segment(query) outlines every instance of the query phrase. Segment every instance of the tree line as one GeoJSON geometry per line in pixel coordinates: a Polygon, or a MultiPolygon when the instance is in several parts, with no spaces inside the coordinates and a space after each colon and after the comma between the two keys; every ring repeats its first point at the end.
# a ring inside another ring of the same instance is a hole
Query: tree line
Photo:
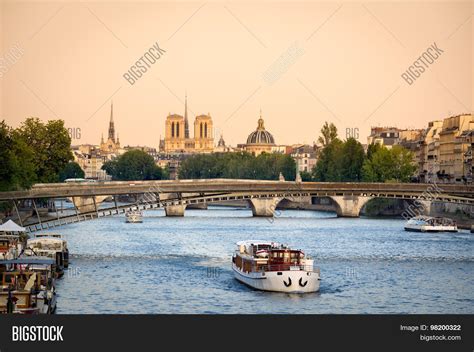
{"type": "Polygon", "coordinates": [[[73,158],[71,148],[71,140],[63,120],[50,120],[44,123],[37,118],[28,118],[15,130],[4,121],[0,121],[0,191],[11,191],[31,188],[34,183],[40,183],[59,182],[61,173],[73,158]]]}
{"type": "Polygon", "coordinates": [[[294,160],[289,155],[273,153],[269,154],[265,153],[255,156],[246,152],[240,152],[236,153],[222,153],[200,154],[193,155],[184,160],[179,169],[179,179],[221,178],[246,179],[274,180],[278,180],[281,172],[286,180],[295,180],[296,172],[296,165],[294,160]]]}
{"type": "Polygon", "coordinates": [[[156,164],[152,156],[141,150],[136,149],[134,150],[130,150],[112,160],[108,161],[102,165],[102,169],[115,180],[153,180],[168,179],[168,170],[160,167],[156,164]]]}
{"type": "Polygon", "coordinates": [[[416,169],[413,153],[399,145],[395,145],[390,149],[378,144],[373,144],[369,145],[366,153],[360,142],[353,138],[349,138],[344,141],[340,140],[337,136],[337,129],[334,125],[326,122],[321,131],[321,136],[318,140],[323,146],[316,165],[312,171],[302,175],[303,180],[310,180],[326,182],[409,182],[416,169]]]}

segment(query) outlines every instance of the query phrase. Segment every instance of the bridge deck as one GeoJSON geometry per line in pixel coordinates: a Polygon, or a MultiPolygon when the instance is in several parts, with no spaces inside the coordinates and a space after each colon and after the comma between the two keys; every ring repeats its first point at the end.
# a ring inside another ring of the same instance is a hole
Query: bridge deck
{"type": "Polygon", "coordinates": [[[215,179],[203,179],[201,180],[157,181],[128,181],[94,182],[82,184],[61,183],[53,184],[36,184],[29,190],[24,191],[0,192],[0,201],[40,198],[54,198],[100,196],[150,193],[154,194],[179,193],[229,193],[244,192],[248,193],[259,192],[291,192],[298,191],[314,195],[326,193],[330,194],[351,195],[370,194],[375,195],[379,193],[392,195],[417,194],[428,194],[474,198],[474,185],[437,184],[401,183],[332,183],[304,182],[300,183],[284,181],[241,180],[215,179]]]}

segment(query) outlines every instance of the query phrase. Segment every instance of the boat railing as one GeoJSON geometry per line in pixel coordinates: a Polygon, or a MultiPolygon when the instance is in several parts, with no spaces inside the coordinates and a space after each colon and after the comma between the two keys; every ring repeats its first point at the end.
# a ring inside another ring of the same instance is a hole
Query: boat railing
{"type": "Polygon", "coordinates": [[[272,264],[268,265],[259,265],[253,268],[254,269],[253,271],[259,272],[280,271],[302,271],[319,273],[319,268],[315,267],[312,265],[308,265],[288,264],[272,264]]]}

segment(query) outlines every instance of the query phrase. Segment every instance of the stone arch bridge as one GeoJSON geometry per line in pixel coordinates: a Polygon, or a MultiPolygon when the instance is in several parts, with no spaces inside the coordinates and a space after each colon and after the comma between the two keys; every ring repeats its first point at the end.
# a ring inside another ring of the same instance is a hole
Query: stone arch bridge
{"type": "Polygon", "coordinates": [[[42,223],[40,219],[27,227],[29,231],[34,231],[78,221],[86,220],[123,213],[130,209],[143,209],[164,208],[167,216],[184,216],[186,206],[237,200],[249,202],[254,216],[272,217],[280,200],[286,199],[294,200],[300,197],[330,197],[336,205],[337,215],[341,217],[358,217],[361,209],[371,198],[392,198],[412,200],[426,208],[433,202],[441,202],[474,205],[474,185],[402,183],[331,183],[221,179],[200,179],[198,180],[125,181],[43,184],[36,184],[28,191],[0,192],[0,201],[10,201],[16,207],[19,200],[31,200],[36,208],[35,199],[61,199],[68,198],[73,201],[75,214],[62,217],[42,223]],[[134,197],[135,202],[125,205],[118,205],[117,198],[125,195],[134,197]],[[109,197],[113,197],[115,206],[106,208],[99,207],[100,203],[109,197]]]}

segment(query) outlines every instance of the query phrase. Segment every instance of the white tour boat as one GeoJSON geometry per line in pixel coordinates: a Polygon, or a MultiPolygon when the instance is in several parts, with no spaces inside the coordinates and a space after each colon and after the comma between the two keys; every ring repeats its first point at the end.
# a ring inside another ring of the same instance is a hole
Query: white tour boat
{"type": "Polygon", "coordinates": [[[319,268],[314,268],[312,259],[306,257],[303,251],[291,249],[287,246],[282,245],[278,243],[265,241],[249,240],[237,242],[237,248],[232,258],[232,266],[236,279],[247,285],[259,290],[293,293],[300,293],[315,292],[319,290],[320,284],[320,273],[319,268]]]}
{"type": "Polygon", "coordinates": [[[459,232],[455,221],[449,218],[434,217],[424,216],[416,216],[410,219],[405,226],[405,231],[426,232],[459,232]]]}
{"type": "Polygon", "coordinates": [[[130,210],[132,211],[127,211],[125,215],[126,215],[126,222],[129,223],[142,223],[143,221],[143,215],[141,211],[139,210],[130,210]]]}

